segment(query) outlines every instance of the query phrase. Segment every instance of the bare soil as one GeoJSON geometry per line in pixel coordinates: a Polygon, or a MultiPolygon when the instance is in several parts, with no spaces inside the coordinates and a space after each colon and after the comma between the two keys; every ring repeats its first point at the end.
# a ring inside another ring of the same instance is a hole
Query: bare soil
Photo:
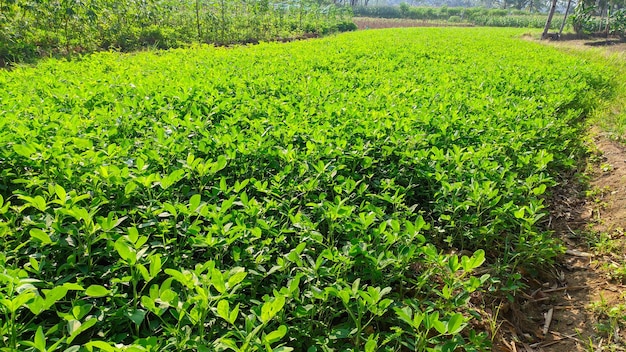
{"type": "Polygon", "coordinates": [[[566,35],[559,40],[547,41],[550,45],[558,46],[557,47],[581,50],[593,48],[601,48],[608,53],[622,53],[626,52],[626,42],[624,39],[617,37],[597,37],[579,38],[574,35],[566,35]]]}

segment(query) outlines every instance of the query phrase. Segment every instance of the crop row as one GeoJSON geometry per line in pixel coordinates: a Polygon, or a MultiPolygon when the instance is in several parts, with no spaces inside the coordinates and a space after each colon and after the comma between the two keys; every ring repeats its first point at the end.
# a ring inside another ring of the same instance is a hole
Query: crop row
{"type": "Polygon", "coordinates": [[[478,314],[471,306],[484,290],[514,291],[516,269],[548,262],[561,252],[560,244],[538,225],[545,214],[543,196],[556,184],[558,172],[573,168],[584,150],[579,139],[582,118],[609,83],[595,66],[549,49],[513,38],[519,30],[432,29],[357,32],[313,41],[226,49],[209,47],[127,55],[101,53],[76,62],[46,61],[35,67],[0,73],[0,266],[0,344],[7,349],[34,350],[254,350],[297,351],[366,350],[485,349],[489,336],[471,327],[478,314]],[[476,276],[474,272],[486,259],[491,269],[476,276]]]}

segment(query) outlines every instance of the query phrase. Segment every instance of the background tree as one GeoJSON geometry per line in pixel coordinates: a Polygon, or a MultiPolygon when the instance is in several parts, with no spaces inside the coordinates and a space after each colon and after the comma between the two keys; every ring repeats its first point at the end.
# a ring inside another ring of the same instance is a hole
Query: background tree
{"type": "Polygon", "coordinates": [[[557,0],[552,0],[552,1],[544,29],[541,39],[546,39],[549,37],[548,33],[551,26],[552,21],[557,5],[557,0]]]}

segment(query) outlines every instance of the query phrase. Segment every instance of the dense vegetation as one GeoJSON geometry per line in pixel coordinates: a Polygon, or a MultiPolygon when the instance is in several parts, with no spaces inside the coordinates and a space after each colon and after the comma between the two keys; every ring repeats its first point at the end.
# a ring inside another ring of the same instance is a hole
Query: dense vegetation
{"type": "MultiPolygon", "coordinates": [[[[452,23],[470,23],[479,26],[504,27],[533,28],[543,28],[546,21],[546,15],[521,10],[509,9],[491,9],[480,7],[427,7],[409,6],[404,4],[400,6],[362,6],[354,8],[354,15],[358,17],[393,18],[403,18],[430,21],[446,21],[452,23]]],[[[555,17],[551,25],[553,29],[558,29],[562,22],[562,18],[555,17]]]]}
{"type": "Polygon", "coordinates": [[[574,30],[580,34],[597,34],[601,33],[607,35],[616,35],[622,37],[622,39],[626,38],[626,4],[613,4],[613,8],[607,9],[607,4],[605,3],[600,6],[594,3],[581,1],[576,7],[571,18],[574,30]]]}
{"type": "Polygon", "coordinates": [[[126,55],[102,52],[74,62],[48,60],[35,67],[0,73],[0,261],[0,345],[4,350],[69,351],[252,350],[296,351],[365,350],[485,349],[489,337],[472,327],[478,313],[471,307],[482,291],[513,292],[519,284],[517,271],[550,262],[563,248],[540,226],[545,217],[544,195],[558,182],[558,173],[572,169],[583,152],[579,139],[581,117],[592,107],[608,81],[596,66],[538,45],[511,38],[520,31],[485,29],[401,29],[358,32],[312,41],[230,48],[203,47],[126,55]],[[489,270],[475,270],[487,259],[489,270]]]}
{"type": "Polygon", "coordinates": [[[172,0],[64,0],[44,1],[22,0],[1,0],[0,5],[0,67],[3,63],[25,61],[38,57],[59,54],[81,53],[99,50],[115,49],[125,51],[148,47],[171,48],[183,46],[192,43],[210,43],[223,44],[253,42],[298,37],[304,34],[323,34],[354,29],[354,25],[349,21],[350,9],[335,7],[332,2],[305,0],[236,0],[188,0],[184,1],[172,0]]]}

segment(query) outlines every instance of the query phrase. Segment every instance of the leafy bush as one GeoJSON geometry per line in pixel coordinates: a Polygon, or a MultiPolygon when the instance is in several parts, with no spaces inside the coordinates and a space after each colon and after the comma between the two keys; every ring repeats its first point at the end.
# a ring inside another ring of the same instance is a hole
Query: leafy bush
{"type": "Polygon", "coordinates": [[[620,36],[625,39],[626,35],[626,9],[619,9],[621,10],[614,11],[611,15],[610,22],[611,20],[611,27],[612,33],[620,36]]]}
{"type": "Polygon", "coordinates": [[[147,47],[164,49],[199,43],[230,44],[301,37],[305,33],[332,33],[339,27],[348,28],[345,23],[351,19],[351,11],[347,8],[324,4],[310,0],[299,0],[290,4],[274,0],[252,2],[248,1],[212,1],[202,0],[166,1],[162,0],[148,1],[123,0],[117,1],[44,1],[13,0],[3,3],[0,12],[0,60],[6,62],[32,61],[40,56],[80,54],[100,50],[118,49],[126,52],[147,47]]]}
{"type": "Polygon", "coordinates": [[[580,2],[576,7],[573,13],[570,17],[575,32],[579,34],[584,33],[588,34],[596,30],[597,26],[594,22],[592,15],[596,8],[592,6],[585,5],[584,2],[580,2]]]}
{"type": "Polygon", "coordinates": [[[356,24],[354,22],[350,21],[346,21],[338,24],[337,25],[337,31],[340,32],[356,31],[358,28],[356,24]]]}

